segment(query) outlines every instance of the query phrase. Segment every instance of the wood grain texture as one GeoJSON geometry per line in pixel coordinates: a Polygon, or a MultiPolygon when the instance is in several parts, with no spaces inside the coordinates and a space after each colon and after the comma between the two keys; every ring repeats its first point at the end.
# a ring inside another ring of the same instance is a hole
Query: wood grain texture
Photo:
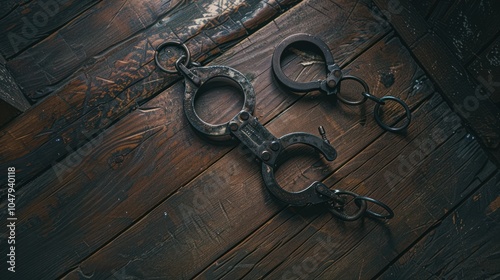
{"type": "Polygon", "coordinates": [[[63,79],[82,68],[95,65],[95,61],[104,58],[107,50],[131,37],[136,33],[146,29],[155,23],[166,12],[174,10],[177,6],[175,2],[169,1],[165,2],[160,0],[143,2],[122,0],[118,1],[101,1],[86,11],[78,17],[39,43],[8,62],[7,66],[12,71],[27,97],[35,101],[55,91],[64,83],[63,79]],[[87,31],[82,33],[82,29],[87,31]]]}
{"type": "Polygon", "coordinates": [[[477,58],[467,67],[467,69],[483,88],[490,96],[488,97],[500,107],[500,81],[499,83],[500,75],[500,35],[483,53],[479,54],[477,58]]]}
{"type": "Polygon", "coordinates": [[[500,11],[500,2],[493,0],[474,1],[464,0],[455,1],[450,9],[440,16],[431,16],[430,24],[433,29],[443,40],[454,55],[464,64],[468,63],[478,55],[499,33],[500,29],[497,16],[500,11]]]}
{"type": "Polygon", "coordinates": [[[414,279],[443,278],[450,279],[454,278],[463,279],[493,279],[500,275],[500,270],[498,266],[500,246],[498,239],[500,232],[500,214],[499,210],[500,202],[500,174],[498,173],[489,180],[457,209],[448,214],[446,218],[435,225],[431,231],[387,270],[381,275],[380,279],[414,279]]]}
{"type": "MultiPolygon", "coordinates": [[[[239,149],[234,149],[212,165],[206,170],[159,205],[138,223],[79,265],[78,269],[67,275],[68,280],[84,276],[108,277],[114,274],[143,278],[153,277],[180,278],[191,278],[222,254],[279,212],[284,206],[275,201],[263,187],[258,165],[252,160],[247,161],[244,153],[239,149]],[[129,248],[125,243],[135,244],[129,248]],[[117,258],[117,252],[122,255],[117,258]]],[[[270,122],[267,126],[275,135],[280,135],[298,130],[314,133],[318,124],[322,124],[332,134],[331,139],[337,149],[344,151],[339,159],[331,164],[327,164],[313,154],[299,161],[300,165],[291,169],[279,169],[285,172],[280,174],[278,178],[286,178],[303,188],[305,183],[328,176],[336,167],[341,166],[374,139],[383,133],[373,121],[368,120],[364,125],[360,123],[358,110],[342,106],[326,98],[313,94],[303,98],[270,122]],[[360,133],[365,136],[358,139],[360,133]]],[[[375,85],[379,84],[380,75],[369,75],[389,70],[390,66],[399,65],[398,72],[395,85],[387,89],[378,89],[377,91],[405,97],[412,107],[433,92],[430,88],[410,94],[409,84],[422,74],[402,47],[396,38],[385,43],[382,41],[345,67],[365,77],[370,84],[375,85]]],[[[263,105],[272,100],[290,96],[290,93],[276,94],[277,90],[268,89],[273,81],[257,80],[253,83],[264,89],[257,92],[258,107],[264,123],[271,116],[266,111],[275,110],[275,106],[263,105]]],[[[284,24],[293,24],[293,22],[282,20],[278,26],[284,29],[284,24]]],[[[351,15],[353,22],[357,14],[355,10],[351,15]]],[[[190,144],[195,146],[198,140],[194,138],[190,144]]],[[[258,75],[264,79],[269,79],[269,75],[258,75]]],[[[336,40],[328,40],[329,44],[335,45],[336,40]]],[[[301,15],[312,8],[305,7],[301,15]]],[[[294,187],[284,182],[285,187],[294,187]]],[[[255,36],[251,36],[249,40],[254,41],[255,36]]]]}
{"type": "MultiPolygon", "coordinates": [[[[398,33],[411,48],[412,52],[423,66],[426,71],[434,80],[439,88],[461,118],[465,119],[468,126],[476,132],[483,144],[491,149],[491,152],[498,162],[500,158],[500,111],[481,90],[481,86],[468,74],[460,60],[450,54],[443,39],[433,32],[428,33],[429,26],[410,3],[406,0],[401,0],[400,4],[404,7],[399,14],[393,14],[391,22],[398,33]]],[[[382,9],[387,9],[389,1],[384,0],[373,1],[382,9]]]]}
{"type": "MultiPolygon", "coordinates": [[[[437,116],[453,116],[446,104],[441,102],[438,95],[431,100],[420,107],[415,111],[415,116],[419,121],[410,130],[415,140],[409,143],[391,134],[383,134],[324,181],[336,188],[346,187],[351,190],[387,201],[395,208],[396,217],[386,224],[368,220],[356,223],[344,223],[330,217],[320,216],[309,210],[282,211],[249,237],[213,263],[199,275],[197,279],[256,279],[262,277],[272,279],[348,279],[352,278],[369,279],[373,277],[407,246],[411,244],[410,240],[423,233],[446,208],[459,202],[462,193],[451,195],[450,200],[446,198],[447,193],[455,193],[458,185],[474,184],[474,176],[481,178],[485,175],[478,172],[487,159],[484,153],[480,152],[476,141],[474,148],[465,153],[462,149],[472,144],[463,129],[453,130],[448,121],[437,116]],[[403,171],[402,178],[393,187],[387,184],[386,173],[390,171],[397,174],[404,160],[410,158],[419,148],[414,144],[429,141],[430,135],[441,133],[434,144],[441,146],[424,154],[425,158],[415,160],[415,164],[410,164],[408,171],[403,171]],[[442,186],[442,182],[459,173],[468,167],[472,168],[460,178],[453,179],[442,192],[436,192],[436,186],[442,186]],[[451,158],[460,159],[460,164],[467,166],[457,170],[450,162],[451,158]],[[432,162],[440,166],[433,167],[432,162]],[[426,200],[434,195],[436,198],[426,200]],[[424,180],[426,184],[418,184],[424,180]],[[422,214],[422,206],[425,210],[422,214]]],[[[490,175],[492,170],[487,171],[490,175]]]]}
{"type": "MultiPolygon", "coordinates": [[[[437,2],[440,2],[436,0],[410,0],[410,2],[420,14],[422,17],[426,18],[432,11],[437,2]]],[[[446,2],[444,1],[439,1],[442,2],[446,2]]]]}
{"type": "Polygon", "coordinates": [[[96,4],[99,0],[70,1],[54,0],[42,0],[40,1],[33,1],[18,6],[4,17],[0,19],[0,28],[3,32],[0,35],[0,52],[5,58],[9,59],[50,35],[53,32],[70,21],[89,8],[96,4]]]}
{"type": "Polygon", "coordinates": [[[6,69],[4,65],[0,64],[0,99],[6,102],[19,111],[22,112],[26,111],[30,106],[29,102],[26,99],[20,90],[10,72],[6,69]]]}
{"type": "Polygon", "coordinates": [[[0,2],[0,18],[4,18],[6,16],[11,12],[15,10],[15,8],[19,6],[27,3],[34,0],[6,0],[0,2]]]}
{"type": "Polygon", "coordinates": [[[165,40],[180,39],[187,42],[194,58],[199,61],[210,60],[221,54],[222,50],[245,38],[247,34],[253,32],[272,17],[284,12],[287,8],[297,3],[293,0],[272,2],[268,5],[259,5],[260,1],[244,2],[233,4],[227,2],[221,7],[217,4],[210,5],[211,1],[200,3],[186,3],[172,4],[172,14],[167,16],[162,24],[155,24],[145,31],[138,34],[100,56],[72,76],[67,83],[12,123],[5,129],[6,133],[0,137],[0,167],[10,163],[19,166],[17,179],[20,185],[42,172],[71,152],[82,146],[112,124],[128,113],[140,103],[145,102],[179,79],[179,76],[167,75],[157,70],[153,59],[155,47],[165,40]],[[262,18],[249,18],[253,14],[262,18]]]}
{"type": "MultiPolygon", "coordinates": [[[[41,271],[48,275],[60,276],[64,267],[73,267],[134,223],[154,207],[228,152],[228,147],[213,145],[200,139],[186,123],[182,109],[182,84],[178,83],[136,110],[106,131],[100,144],[80,149],[62,163],[69,167],[57,176],[53,170],[48,171],[21,190],[22,194],[20,209],[25,209],[22,220],[23,243],[32,244],[44,244],[31,253],[33,259],[24,268],[27,275],[41,271]],[[51,209],[66,215],[52,215],[51,209]],[[44,261],[39,261],[42,254],[44,261]]],[[[213,63],[232,66],[246,74],[255,86],[258,96],[257,115],[264,124],[278,115],[297,100],[300,96],[281,92],[273,82],[270,72],[269,60],[276,45],[282,37],[273,36],[280,27],[283,31],[282,36],[295,33],[299,30],[310,32],[324,38],[333,49],[339,63],[344,64],[383,36],[369,27],[373,19],[365,3],[356,5],[348,1],[335,3],[312,2],[302,5],[293,13],[289,13],[267,25],[258,33],[233,48],[213,63]],[[333,33],[316,24],[314,20],[317,16],[332,24],[337,24],[345,29],[333,33]],[[323,15],[316,9],[320,3],[332,12],[323,15]],[[335,4],[345,8],[341,11],[335,4]],[[360,32],[346,32],[354,29],[360,32]]],[[[247,164],[251,171],[257,168],[253,160],[245,161],[240,150],[233,150],[233,160],[227,165],[241,172],[248,172],[238,166],[247,164]]],[[[210,172],[214,177],[205,179],[203,186],[236,186],[231,178],[218,180],[218,173],[210,172]]],[[[299,64],[294,66],[295,75],[301,74],[313,79],[317,73],[307,71],[299,64]]],[[[409,77],[397,79],[397,88],[407,87],[406,82],[415,78],[412,72],[409,77]]],[[[266,194],[257,176],[253,181],[255,191],[266,194]]],[[[361,117],[357,111],[352,111],[351,117],[343,116],[351,123],[361,117]]],[[[380,77],[376,75],[370,75],[370,83],[376,85],[380,77]]],[[[385,62],[379,70],[390,71],[389,62],[385,62]]],[[[370,127],[380,133],[371,118],[370,127]]],[[[112,269],[100,272],[108,276],[112,269]]],[[[415,93],[415,99],[421,99],[420,94],[415,93]]],[[[273,199],[270,207],[277,207],[273,199]]],[[[245,207],[254,206],[246,202],[245,207]]],[[[342,117],[345,112],[337,112],[342,117]]],[[[284,128],[294,131],[294,127],[284,128]]],[[[351,126],[345,125],[346,131],[351,126]]],[[[312,126],[310,132],[315,133],[312,126]]]]}

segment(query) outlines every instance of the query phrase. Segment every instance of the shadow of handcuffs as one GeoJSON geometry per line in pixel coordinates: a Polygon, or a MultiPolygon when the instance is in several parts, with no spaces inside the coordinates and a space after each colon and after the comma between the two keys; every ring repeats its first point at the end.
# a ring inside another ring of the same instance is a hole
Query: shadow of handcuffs
{"type": "MultiPolygon", "coordinates": [[[[295,192],[286,191],[277,181],[275,175],[278,160],[285,150],[292,145],[301,144],[313,147],[329,161],[333,161],[337,156],[337,152],[327,139],[324,128],[320,125],[319,130],[321,137],[303,132],[296,132],[284,135],[278,138],[263,126],[253,114],[255,108],[256,100],[254,89],[248,79],[238,71],[230,67],[217,65],[213,66],[201,66],[197,63],[192,62],[189,50],[185,44],[177,41],[167,41],[157,47],[155,55],[155,63],[161,70],[171,74],[181,74],[185,79],[185,93],[183,103],[185,115],[194,129],[202,135],[212,140],[223,141],[230,139],[239,139],[261,162],[261,173],[266,187],[277,199],[291,206],[304,206],[320,204],[325,204],[334,216],[345,221],[354,221],[365,215],[372,217],[384,219],[391,219],[394,215],[392,209],[384,203],[370,197],[362,196],[350,191],[336,189],[332,190],[323,183],[318,181],[313,182],[303,190],[295,192]],[[224,80],[235,85],[242,91],[244,98],[242,109],[230,121],[220,124],[209,124],[199,117],[195,110],[195,99],[201,87],[216,78],[225,78],[224,80]],[[175,70],[164,67],[161,63],[159,56],[160,52],[170,46],[181,48],[185,53],[176,60],[175,70]],[[349,202],[348,197],[352,197],[357,208],[353,213],[347,213],[346,206],[349,202]],[[378,213],[368,209],[367,202],[373,203],[384,209],[386,213],[378,213]]],[[[352,101],[339,99],[348,104],[360,104],[368,99],[377,101],[375,112],[378,113],[379,107],[387,100],[393,100],[403,105],[409,113],[405,103],[394,97],[385,97],[378,99],[370,94],[366,83],[357,77],[342,75],[340,68],[335,64],[329,50],[323,42],[313,36],[305,34],[299,34],[290,37],[281,42],[273,55],[272,63],[275,75],[281,83],[296,91],[320,90],[332,94],[338,94],[340,82],[347,79],[352,79],[361,83],[365,89],[362,101],[352,101]],[[282,72],[280,60],[284,50],[291,44],[305,40],[319,47],[325,57],[329,74],[325,80],[305,83],[299,83],[291,80],[282,72]]],[[[385,129],[392,131],[399,131],[409,126],[409,121],[401,128],[389,127],[376,118],[377,122],[385,129]]]]}

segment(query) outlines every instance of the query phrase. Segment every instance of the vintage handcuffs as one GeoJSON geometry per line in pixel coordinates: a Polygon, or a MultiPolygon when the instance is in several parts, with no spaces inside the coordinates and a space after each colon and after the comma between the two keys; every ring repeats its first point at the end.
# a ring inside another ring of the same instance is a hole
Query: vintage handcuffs
{"type": "Polygon", "coordinates": [[[394,132],[404,131],[409,125],[411,121],[411,112],[407,104],[399,98],[392,96],[386,96],[379,98],[371,94],[367,83],[358,77],[344,74],[338,64],[336,64],[329,48],[323,41],[316,37],[308,34],[295,34],[284,39],[276,48],[273,54],[272,61],[272,68],[275,76],[280,83],[294,91],[299,92],[306,92],[314,90],[318,90],[324,92],[328,95],[336,95],[337,99],[348,105],[360,105],[364,103],[369,99],[375,102],[374,113],[374,118],[378,125],[387,131],[394,132]],[[290,45],[302,42],[311,44],[317,47],[321,52],[325,60],[327,73],[327,77],[323,80],[307,82],[297,82],[292,80],[284,74],[281,65],[281,59],[284,52],[290,45]],[[387,101],[395,102],[404,108],[406,120],[400,127],[391,126],[383,122],[381,118],[381,106],[385,105],[387,101]],[[352,80],[361,84],[364,90],[361,94],[362,98],[358,100],[349,100],[343,97],[340,93],[341,82],[347,80],[352,80]]]}
{"type": "Polygon", "coordinates": [[[295,144],[304,144],[312,147],[319,151],[329,161],[333,161],[337,155],[336,151],[326,138],[324,129],[320,127],[321,138],[312,134],[301,132],[290,133],[278,138],[269,132],[252,114],[255,107],[255,93],[251,84],[245,76],[235,69],[224,66],[207,66],[203,67],[196,63],[192,63],[189,50],[183,43],[175,41],[167,41],[156,48],[155,61],[159,68],[168,73],[178,73],[185,77],[185,92],[183,104],[185,114],[188,120],[195,130],[213,140],[223,140],[235,138],[242,142],[262,162],[261,173],[266,186],[273,195],[280,200],[290,205],[297,206],[303,206],[317,204],[327,204],[333,215],[343,220],[350,221],[358,219],[365,214],[374,217],[388,219],[393,217],[393,212],[388,206],[377,200],[368,197],[360,196],[352,192],[341,190],[331,190],[321,182],[316,181],[303,190],[296,192],[291,192],[284,189],[279,185],[275,177],[275,172],[277,160],[286,148],[295,144]],[[226,78],[238,85],[244,96],[244,104],[240,112],[227,123],[214,125],[206,122],[199,117],[195,110],[195,99],[199,89],[206,83],[215,78],[226,78]],[[181,48],[186,54],[178,58],[175,64],[175,70],[168,69],[161,64],[159,56],[160,52],[170,46],[181,48]],[[347,201],[345,196],[351,196],[354,200],[357,210],[352,214],[346,213],[345,208],[347,201]],[[386,210],[386,214],[377,213],[367,209],[367,202],[375,203],[386,210]]]}

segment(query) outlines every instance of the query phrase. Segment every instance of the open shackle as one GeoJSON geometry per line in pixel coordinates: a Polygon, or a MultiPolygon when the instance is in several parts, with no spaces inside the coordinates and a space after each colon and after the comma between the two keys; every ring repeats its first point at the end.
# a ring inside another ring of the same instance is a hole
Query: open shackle
{"type": "Polygon", "coordinates": [[[275,77],[281,84],[296,92],[306,92],[314,90],[318,90],[324,92],[328,95],[335,95],[339,101],[347,105],[360,105],[364,103],[368,100],[374,101],[376,104],[374,108],[374,119],[380,127],[387,131],[394,132],[405,131],[408,127],[411,121],[411,111],[407,104],[398,97],[390,96],[386,96],[379,98],[371,94],[368,84],[360,78],[352,75],[348,75],[343,72],[338,64],[335,63],[333,56],[329,48],[324,41],[312,35],[301,33],[289,36],[280,42],[275,49],[272,59],[272,69],[275,77]],[[321,80],[305,82],[298,82],[291,79],[283,72],[281,60],[285,50],[298,43],[307,43],[319,49],[325,61],[326,73],[326,77],[321,80]],[[388,102],[394,102],[403,108],[405,113],[405,120],[401,126],[393,126],[384,122],[381,116],[384,113],[382,107],[388,102]],[[359,83],[363,88],[363,92],[361,92],[361,98],[357,100],[350,100],[344,97],[340,93],[341,82],[349,80],[359,83]]]}

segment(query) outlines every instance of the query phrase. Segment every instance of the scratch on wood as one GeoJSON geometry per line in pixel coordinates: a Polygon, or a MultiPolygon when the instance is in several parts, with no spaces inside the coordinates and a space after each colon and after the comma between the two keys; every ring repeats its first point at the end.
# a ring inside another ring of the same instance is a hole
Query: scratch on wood
{"type": "Polygon", "coordinates": [[[121,6],[114,16],[113,17],[108,24],[105,29],[108,29],[114,20],[123,9],[124,7],[128,2],[128,0],[125,0],[125,1],[121,6]]]}
{"type": "Polygon", "coordinates": [[[362,259],[362,261],[358,277],[358,280],[361,279],[362,272],[364,265],[364,259],[362,259]]]}
{"type": "Polygon", "coordinates": [[[323,61],[319,61],[315,60],[313,61],[305,62],[301,62],[300,64],[305,67],[305,66],[309,66],[315,64],[324,64],[324,62],[323,61]]]}
{"type": "Polygon", "coordinates": [[[224,216],[229,223],[230,221],[230,220],[228,216],[227,212],[224,207],[222,203],[219,201],[218,204],[219,202],[219,207],[220,207],[224,215],[224,216]]]}
{"type": "Polygon", "coordinates": [[[163,83],[164,78],[162,77],[163,78],[153,80],[151,81],[146,81],[148,82],[144,81],[143,84],[144,85],[152,83],[155,83],[159,81],[162,81],[163,83]]]}
{"type": "Polygon", "coordinates": [[[481,199],[481,194],[480,193],[478,194],[473,196],[473,201],[476,202],[481,199]]]}
{"type": "Polygon", "coordinates": [[[162,110],[164,108],[158,107],[153,107],[151,108],[139,108],[138,110],[143,113],[150,113],[158,110],[162,110]]]}
{"type": "MultiPolygon", "coordinates": [[[[141,136],[151,131],[155,131],[153,133],[153,135],[159,132],[164,126],[162,123],[161,125],[157,125],[151,128],[149,128],[145,130],[141,131],[137,133],[135,133],[124,138],[124,140],[127,140],[133,138],[137,136],[141,136]],[[161,129],[158,129],[159,128],[161,129]]],[[[148,137],[141,142],[144,142],[148,138],[152,137],[150,136],[148,137]]]]}
{"type": "Polygon", "coordinates": [[[488,208],[487,209],[487,215],[489,215],[494,212],[499,208],[500,208],[500,196],[497,196],[497,198],[489,204],[488,208]]]}
{"type": "Polygon", "coordinates": [[[100,80],[111,84],[115,84],[115,82],[111,80],[100,77],[96,77],[96,80],[100,80]]]}
{"type": "Polygon", "coordinates": [[[307,7],[308,6],[313,9],[315,10],[321,14],[328,18],[329,18],[331,17],[327,15],[327,14],[320,10],[316,8],[311,5],[309,4],[311,3],[307,3],[307,7]]]}
{"type": "Polygon", "coordinates": [[[272,21],[275,25],[279,32],[281,30],[279,26],[276,22],[277,21],[273,20],[272,21]]]}
{"type": "Polygon", "coordinates": [[[93,278],[93,277],[95,273],[95,271],[91,271],[93,272],[90,274],[85,274],[81,268],[79,265],[76,271],[80,274],[79,275],[87,279],[89,279],[93,278]]]}

